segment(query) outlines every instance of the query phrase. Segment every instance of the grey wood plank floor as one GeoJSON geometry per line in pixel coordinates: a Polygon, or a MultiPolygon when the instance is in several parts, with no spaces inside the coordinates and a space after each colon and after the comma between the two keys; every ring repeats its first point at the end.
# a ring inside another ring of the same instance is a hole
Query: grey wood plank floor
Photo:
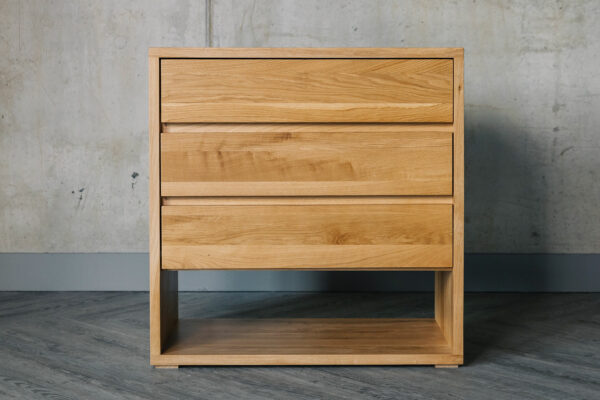
{"type": "MultiPolygon", "coordinates": [[[[175,370],[160,370],[149,367],[148,332],[148,293],[135,292],[0,292],[0,398],[41,399],[399,399],[600,399],[600,294],[467,294],[465,303],[466,365],[457,369],[437,369],[425,367],[188,367],[175,370]]],[[[180,293],[181,317],[398,317],[430,317],[434,298],[429,293],[328,293],[180,293]]]]}

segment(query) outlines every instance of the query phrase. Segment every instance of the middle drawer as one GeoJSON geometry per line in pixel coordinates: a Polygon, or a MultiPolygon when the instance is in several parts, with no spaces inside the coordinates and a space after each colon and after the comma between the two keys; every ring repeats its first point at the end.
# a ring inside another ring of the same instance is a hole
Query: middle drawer
{"type": "Polygon", "coordinates": [[[250,125],[224,128],[229,131],[211,130],[211,126],[176,127],[161,135],[161,196],[325,196],[348,195],[452,195],[452,132],[441,131],[421,126],[388,126],[366,125],[353,127],[345,126],[250,125]]]}

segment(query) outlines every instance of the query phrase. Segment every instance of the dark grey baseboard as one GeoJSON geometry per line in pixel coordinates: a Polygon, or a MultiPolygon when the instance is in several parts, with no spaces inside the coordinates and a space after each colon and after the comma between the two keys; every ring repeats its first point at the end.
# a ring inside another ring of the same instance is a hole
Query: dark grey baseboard
{"type": "MultiPolygon", "coordinates": [[[[148,290],[148,253],[0,253],[0,291],[143,291],[148,290]]],[[[466,254],[465,259],[465,291],[476,292],[600,292],[600,254],[466,254]]],[[[185,291],[399,291],[433,291],[433,272],[310,272],[288,271],[188,271],[180,273],[180,290],[185,291]]]]}

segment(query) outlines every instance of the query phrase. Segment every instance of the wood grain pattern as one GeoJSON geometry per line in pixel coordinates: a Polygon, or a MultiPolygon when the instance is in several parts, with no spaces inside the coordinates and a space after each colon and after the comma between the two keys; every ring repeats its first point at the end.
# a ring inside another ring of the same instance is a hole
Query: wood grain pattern
{"type": "Polygon", "coordinates": [[[161,328],[160,297],[161,288],[160,283],[161,266],[160,253],[161,240],[160,235],[160,163],[159,158],[160,148],[158,127],[160,122],[159,109],[159,92],[160,60],[155,57],[149,57],[149,64],[149,180],[149,269],[150,283],[150,348],[151,354],[157,355],[161,353],[161,331],[165,331],[161,328]]]}
{"type": "Polygon", "coordinates": [[[453,276],[451,272],[437,271],[435,275],[434,289],[435,293],[434,307],[435,311],[435,318],[446,338],[451,342],[453,334],[453,301],[453,276]]]}
{"type": "Polygon", "coordinates": [[[450,344],[451,343],[454,354],[464,354],[463,344],[464,286],[464,86],[464,60],[462,53],[454,58],[454,99],[455,103],[454,130],[454,204],[453,227],[454,234],[453,241],[453,263],[454,267],[451,272],[436,272],[435,283],[436,292],[435,307],[436,319],[450,344]]]}
{"type": "Polygon", "coordinates": [[[452,59],[337,59],[333,60],[315,59],[252,59],[230,60],[208,59],[183,60],[179,59],[163,59],[161,63],[161,122],[406,122],[453,122],[452,59]]]}
{"type": "Polygon", "coordinates": [[[428,269],[452,267],[452,206],[445,204],[416,205],[412,204],[396,205],[367,204],[363,205],[318,205],[212,206],[162,206],[162,268],[167,269],[340,269],[370,268],[387,269],[420,268],[428,269]]]}
{"type": "Polygon", "coordinates": [[[156,365],[359,364],[416,364],[455,365],[463,363],[464,140],[463,49],[166,49],[150,49],[150,158],[151,364],[156,365]],[[436,270],[435,320],[365,320],[184,320],[177,322],[177,269],[436,270]]]}
{"type": "Polygon", "coordinates": [[[161,237],[160,214],[161,201],[160,194],[160,126],[159,88],[160,66],[159,58],[149,57],[149,197],[149,271],[150,281],[149,285],[150,291],[150,348],[151,358],[160,355],[167,338],[178,319],[178,302],[177,298],[178,282],[176,271],[162,271],[161,266],[161,237]]]}
{"type": "Polygon", "coordinates": [[[377,48],[373,47],[357,48],[205,48],[172,48],[157,47],[149,49],[149,55],[162,58],[289,58],[370,58],[428,58],[432,59],[441,58],[452,58],[456,56],[462,56],[463,48],[377,48]]]}
{"type": "Polygon", "coordinates": [[[161,191],[163,196],[283,196],[310,195],[452,195],[452,134],[448,132],[371,132],[367,128],[353,133],[327,132],[247,132],[178,134],[170,133],[161,135],[161,191]]]}
{"type": "Polygon", "coordinates": [[[461,53],[455,58],[454,73],[454,101],[456,105],[454,112],[454,126],[455,130],[454,143],[454,187],[454,199],[455,203],[453,225],[454,236],[453,241],[453,264],[457,266],[452,272],[453,286],[452,298],[453,308],[453,334],[451,344],[455,354],[464,354],[464,238],[464,121],[464,57],[461,53]]]}
{"type": "Polygon", "coordinates": [[[451,355],[451,350],[434,319],[401,319],[385,318],[367,319],[345,318],[289,318],[285,319],[184,319],[180,321],[161,359],[161,363],[169,363],[177,365],[266,365],[270,364],[283,365],[356,364],[392,364],[401,362],[407,364],[432,363],[433,359],[446,359],[447,363],[456,363],[460,358],[451,355]]]}

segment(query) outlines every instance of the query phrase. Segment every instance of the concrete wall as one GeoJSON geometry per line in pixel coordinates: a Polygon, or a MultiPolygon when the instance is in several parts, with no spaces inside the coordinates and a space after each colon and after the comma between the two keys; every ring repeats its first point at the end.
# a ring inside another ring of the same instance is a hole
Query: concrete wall
{"type": "Polygon", "coordinates": [[[3,0],[0,6],[0,252],[147,252],[147,47],[152,46],[458,46],[465,47],[466,127],[466,252],[482,253],[600,253],[600,72],[600,6],[597,1],[476,1],[472,0],[358,1],[118,1],[59,1],[3,0]]]}

